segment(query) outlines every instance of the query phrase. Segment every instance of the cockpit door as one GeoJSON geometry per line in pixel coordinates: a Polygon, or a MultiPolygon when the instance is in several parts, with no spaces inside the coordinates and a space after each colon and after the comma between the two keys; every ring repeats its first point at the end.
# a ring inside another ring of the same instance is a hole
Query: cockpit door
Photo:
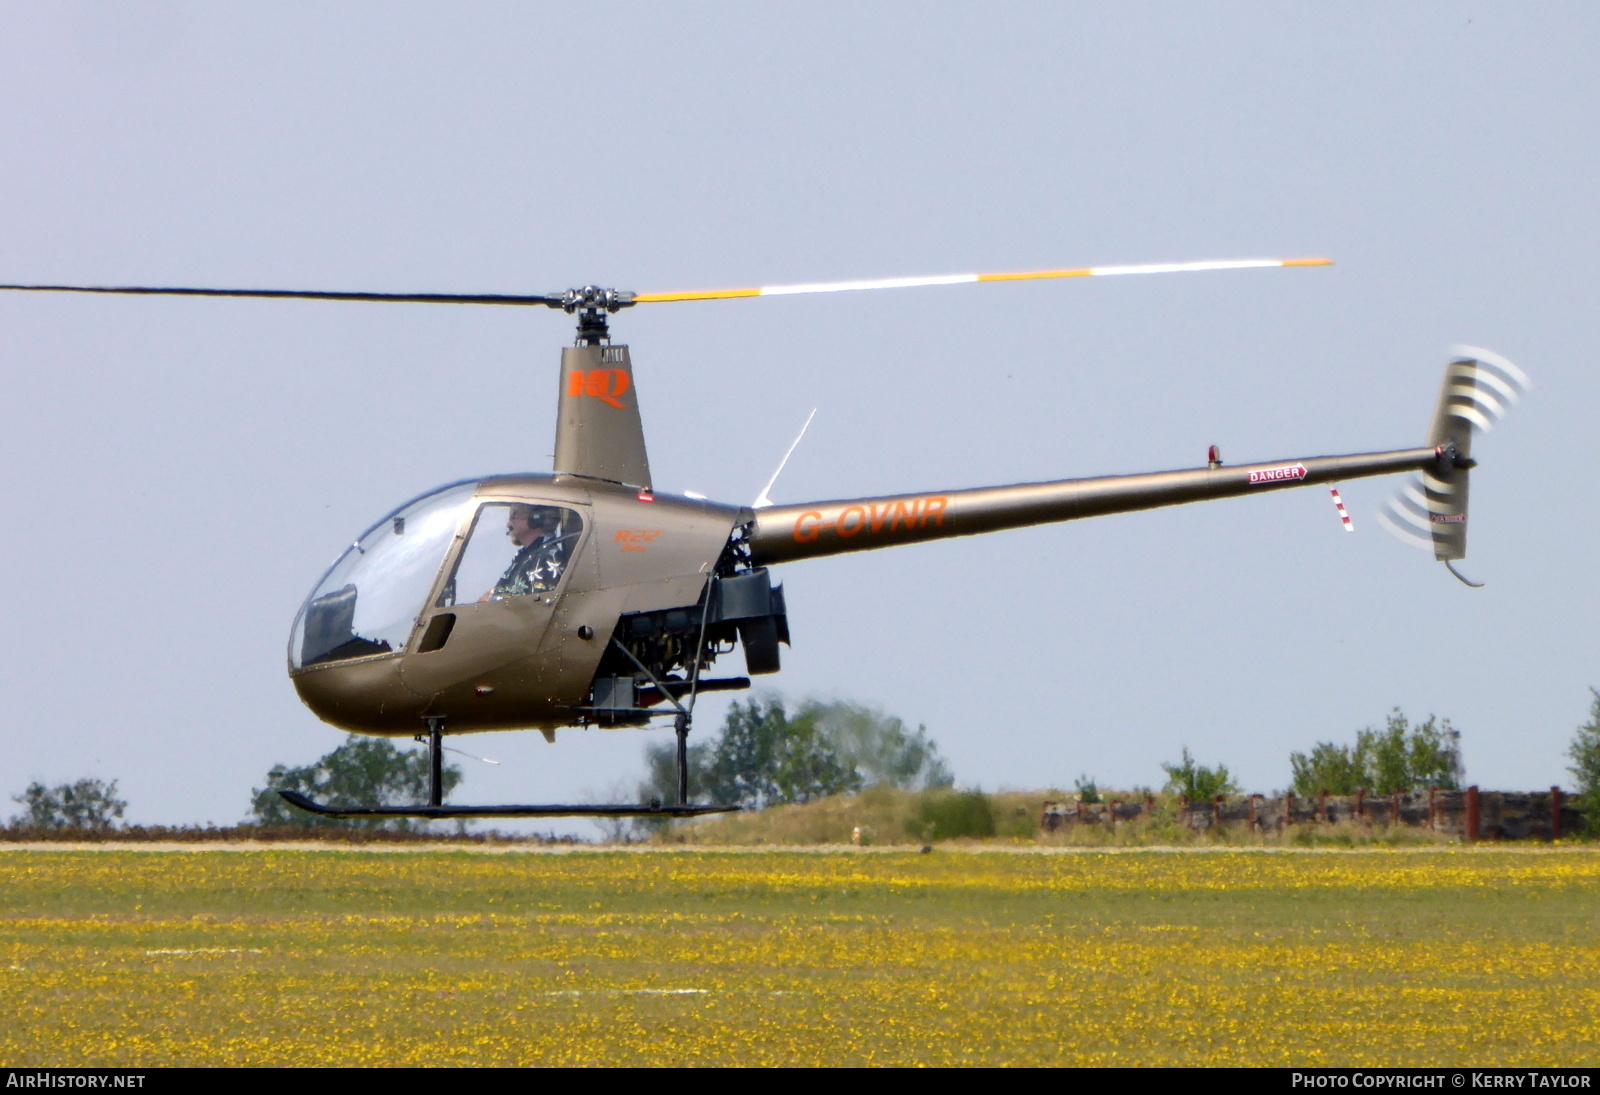
{"type": "Polygon", "coordinates": [[[573,565],[580,559],[588,525],[584,505],[531,502],[489,501],[482,503],[446,561],[442,579],[401,667],[401,679],[408,690],[422,697],[433,696],[459,685],[472,686],[477,679],[537,652],[573,565]]]}

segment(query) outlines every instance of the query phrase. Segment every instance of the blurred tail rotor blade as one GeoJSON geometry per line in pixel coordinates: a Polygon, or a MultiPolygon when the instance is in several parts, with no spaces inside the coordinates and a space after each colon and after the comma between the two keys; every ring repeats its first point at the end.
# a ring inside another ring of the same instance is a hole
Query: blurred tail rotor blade
{"type": "Polygon", "coordinates": [[[1457,346],[1451,351],[1460,356],[1451,364],[1447,379],[1447,395],[1440,409],[1441,416],[1447,413],[1463,419],[1486,432],[1515,405],[1520,403],[1522,394],[1532,387],[1531,380],[1524,371],[1499,354],[1477,347],[1457,346]]]}
{"type": "Polygon", "coordinates": [[[1417,475],[1409,478],[1377,514],[1377,521],[1395,537],[1410,546],[1432,552],[1434,548],[1432,523],[1422,479],[1417,475]]]}
{"type": "Polygon", "coordinates": [[[1331,265],[1333,260],[1325,258],[1299,258],[1295,259],[1251,259],[1092,267],[1014,272],[974,273],[845,281],[677,292],[643,293],[633,295],[634,303],[674,302],[922,287],[992,282],[1059,279],[1066,278],[1217,271],[1224,270],[1331,265]]]}

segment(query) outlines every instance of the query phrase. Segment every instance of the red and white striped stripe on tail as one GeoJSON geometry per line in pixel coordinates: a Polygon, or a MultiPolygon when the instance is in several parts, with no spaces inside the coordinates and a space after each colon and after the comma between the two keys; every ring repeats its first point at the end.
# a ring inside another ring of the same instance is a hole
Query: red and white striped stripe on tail
{"type": "Polygon", "coordinates": [[[1353,524],[1337,488],[1330,488],[1330,493],[1334,504],[1342,522],[1345,531],[1353,532],[1353,524]]]}

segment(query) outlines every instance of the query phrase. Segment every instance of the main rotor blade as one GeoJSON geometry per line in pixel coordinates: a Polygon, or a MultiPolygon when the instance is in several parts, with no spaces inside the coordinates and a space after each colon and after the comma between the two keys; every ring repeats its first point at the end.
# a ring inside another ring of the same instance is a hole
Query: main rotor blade
{"type": "Polygon", "coordinates": [[[1082,277],[1172,273],[1279,267],[1324,266],[1333,264],[1329,258],[1298,258],[1294,259],[1256,259],[1111,266],[1019,272],[978,273],[798,284],[749,288],[634,294],[634,303],[671,302],[919,287],[991,282],[1051,279],[1082,277]]]}
{"type": "Polygon", "coordinates": [[[483,304],[561,307],[563,302],[560,296],[544,295],[344,292],[338,291],[193,288],[187,287],[29,285],[0,285],[0,290],[39,292],[58,292],[99,294],[300,299],[410,303],[483,304]]]}

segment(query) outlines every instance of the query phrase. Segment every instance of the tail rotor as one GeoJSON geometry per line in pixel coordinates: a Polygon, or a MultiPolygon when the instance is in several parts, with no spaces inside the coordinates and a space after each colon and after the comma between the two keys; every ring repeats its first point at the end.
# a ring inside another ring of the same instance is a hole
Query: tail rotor
{"type": "Polygon", "coordinates": [[[1458,573],[1451,563],[1465,557],[1470,469],[1476,464],[1472,456],[1473,431],[1489,432],[1532,385],[1526,373],[1502,356],[1481,348],[1460,346],[1453,348],[1458,357],[1447,366],[1428,440],[1438,453],[1434,466],[1410,478],[1380,511],[1378,521],[1405,544],[1430,551],[1466,584],[1478,586],[1458,573]]]}

